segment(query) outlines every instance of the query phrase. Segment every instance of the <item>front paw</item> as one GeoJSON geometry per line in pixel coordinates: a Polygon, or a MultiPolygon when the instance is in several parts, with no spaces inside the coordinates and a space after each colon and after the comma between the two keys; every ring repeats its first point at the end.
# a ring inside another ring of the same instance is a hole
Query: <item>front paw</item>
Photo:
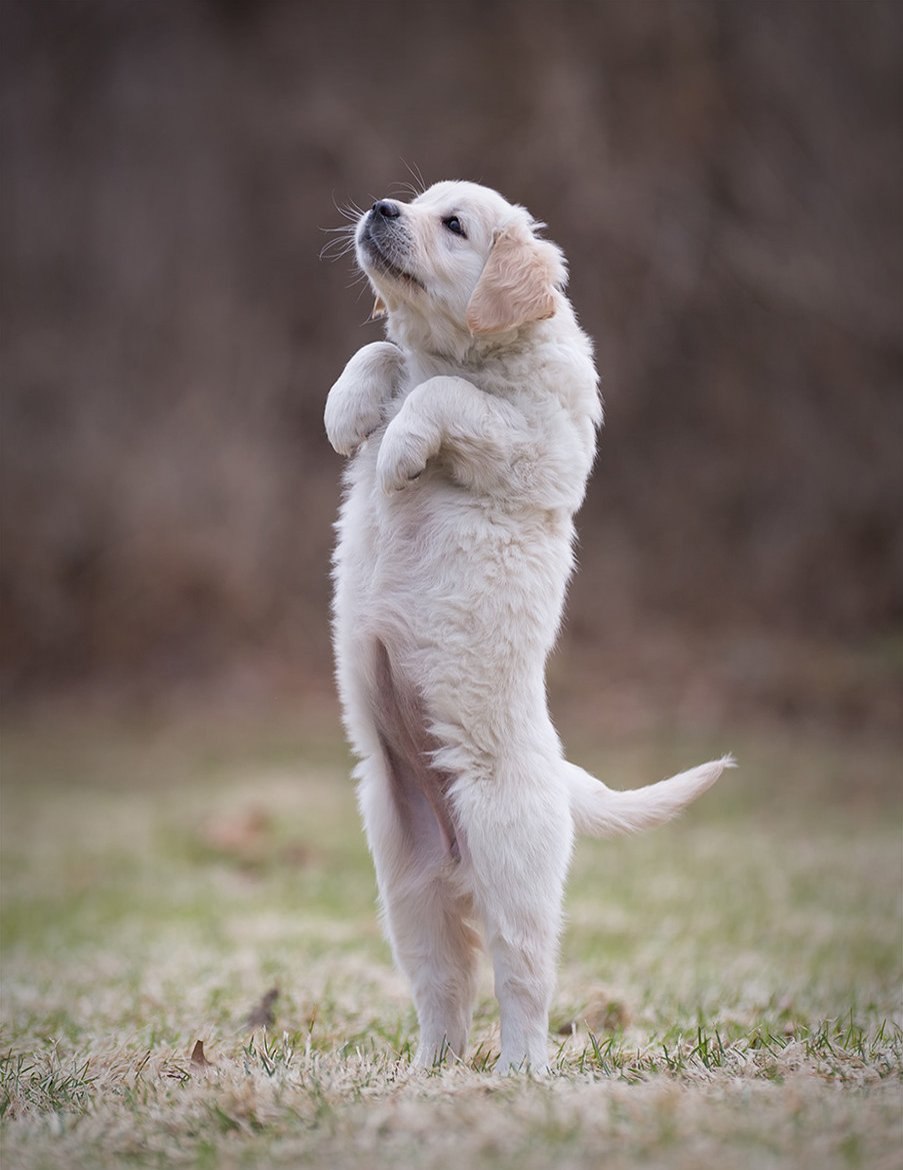
{"type": "Polygon", "coordinates": [[[383,408],[393,395],[402,366],[401,353],[395,345],[386,341],[369,343],[360,350],[350,359],[341,375],[330,391],[326,402],[324,421],[329,441],[339,454],[350,456],[383,423],[383,408]]]}
{"type": "Polygon", "coordinates": [[[338,454],[349,457],[381,424],[382,420],[380,407],[370,396],[351,393],[331,394],[327,400],[324,422],[328,439],[338,454]]]}
{"type": "Polygon", "coordinates": [[[405,488],[422,474],[430,457],[434,454],[437,446],[427,429],[407,424],[400,414],[388,427],[383,437],[377,459],[377,478],[383,492],[390,495],[405,488]]]}

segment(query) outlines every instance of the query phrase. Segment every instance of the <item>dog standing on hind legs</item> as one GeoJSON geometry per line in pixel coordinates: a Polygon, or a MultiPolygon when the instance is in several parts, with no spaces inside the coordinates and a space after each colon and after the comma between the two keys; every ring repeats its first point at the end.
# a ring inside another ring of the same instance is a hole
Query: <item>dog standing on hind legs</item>
{"type": "Polygon", "coordinates": [[[612,835],[662,824],[716,781],[731,759],[723,758],[638,790],[614,791],[565,759],[546,704],[545,661],[556,637],[573,560],[574,515],[582,502],[603,415],[591,347],[565,296],[564,257],[527,212],[489,189],[467,182],[442,182],[404,203],[384,198],[361,216],[352,231],[357,258],[387,318],[387,340],[366,345],[353,356],[328,396],[324,423],[333,448],[349,458],[334,563],[334,635],[337,675],[346,728],[356,756],[359,802],[375,867],[385,925],[397,962],[410,981],[421,1028],[415,1063],[430,1066],[447,1052],[463,1058],[471,1019],[478,958],[484,944],[491,955],[501,1019],[500,1071],[548,1068],[548,1013],[554,986],[564,887],[575,833],[612,835]]]}

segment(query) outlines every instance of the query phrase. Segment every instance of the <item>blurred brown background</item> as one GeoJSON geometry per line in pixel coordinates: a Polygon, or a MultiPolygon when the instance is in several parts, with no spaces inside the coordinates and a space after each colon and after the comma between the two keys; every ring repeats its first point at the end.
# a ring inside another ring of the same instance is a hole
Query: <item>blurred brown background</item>
{"type": "Polygon", "coordinates": [[[900,113],[903,108],[903,5],[895,0],[493,0],[337,4],[259,0],[5,0],[0,9],[2,344],[2,693],[6,707],[47,695],[108,692],[129,700],[190,693],[331,695],[328,564],[340,466],[322,434],[322,409],[328,388],[354,349],[380,335],[348,262],[318,258],[347,200],[364,205],[409,179],[470,178],[492,185],[543,219],[572,262],[571,296],[597,347],[608,413],[598,463],[580,522],[580,565],[551,679],[557,703],[629,725],[648,709],[703,721],[753,711],[859,727],[896,727],[903,700],[903,382],[900,113]]]}

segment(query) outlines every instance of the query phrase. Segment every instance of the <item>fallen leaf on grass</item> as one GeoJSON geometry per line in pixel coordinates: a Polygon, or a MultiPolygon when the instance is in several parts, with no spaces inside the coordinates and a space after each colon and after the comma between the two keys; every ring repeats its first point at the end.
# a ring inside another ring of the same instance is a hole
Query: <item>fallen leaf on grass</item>
{"type": "Polygon", "coordinates": [[[592,998],[585,1010],[577,1019],[569,1020],[561,1024],[557,1031],[559,1035],[570,1035],[583,1025],[593,1033],[602,1034],[623,1031],[630,1019],[630,1014],[625,1004],[620,1000],[601,993],[592,998]]]}
{"type": "Polygon", "coordinates": [[[272,831],[272,819],[266,811],[259,807],[253,807],[234,813],[226,814],[213,818],[202,827],[199,834],[203,843],[212,850],[243,859],[249,855],[254,855],[262,848],[272,831]]]}
{"type": "Polygon", "coordinates": [[[254,871],[273,861],[294,867],[302,867],[311,863],[308,849],[299,842],[280,843],[276,820],[267,810],[257,805],[241,810],[223,813],[210,818],[197,829],[197,839],[203,848],[225,861],[233,863],[246,870],[254,871]]]}
{"type": "Polygon", "coordinates": [[[204,1050],[203,1041],[198,1040],[193,1048],[190,1059],[192,1065],[197,1068],[205,1070],[213,1066],[207,1059],[204,1050]]]}
{"type": "Polygon", "coordinates": [[[261,1000],[246,1017],[245,1023],[248,1028],[252,1029],[272,1026],[274,1022],[273,1007],[279,995],[279,987],[273,987],[265,993],[261,1000]]]}

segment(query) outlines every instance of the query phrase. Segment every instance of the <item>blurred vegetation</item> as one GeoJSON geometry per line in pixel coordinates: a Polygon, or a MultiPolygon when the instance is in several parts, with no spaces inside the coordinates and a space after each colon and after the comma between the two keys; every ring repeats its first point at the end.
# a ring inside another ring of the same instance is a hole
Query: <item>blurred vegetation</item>
{"type": "Polygon", "coordinates": [[[702,716],[734,703],[892,727],[901,703],[903,347],[898,313],[903,264],[900,205],[903,7],[892,0],[460,0],[456,5],[291,3],[284,0],[7,0],[0,8],[0,122],[5,170],[0,190],[0,294],[4,380],[0,676],[7,699],[111,680],[156,691],[251,665],[271,685],[329,687],[328,566],[340,471],[320,423],[326,391],[352,350],[379,335],[347,263],[321,263],[319,252],[349,199],[362,205],[417,175],[476,178],[527,205],[571,257],[573,302],[597,344],[608,414],[598,466],[580,522],[582,567],[571,596],[561,688],[620,677],[618,719],[632,720],[625,695],[665,680],[662,700],[702,716]]]}

